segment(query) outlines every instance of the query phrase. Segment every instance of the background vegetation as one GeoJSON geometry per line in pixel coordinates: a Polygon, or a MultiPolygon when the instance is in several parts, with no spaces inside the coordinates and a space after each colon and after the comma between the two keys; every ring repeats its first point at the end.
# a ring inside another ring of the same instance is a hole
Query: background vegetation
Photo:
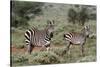
{"type": "Polygon", "coordinates": [[[48,3],[32,2],[16,1],[12,1],[11,4],[12,8],[11,9],[11,19],[12,17],[11,26],[11,53],[12,51],[11,58],[11,64],[14,66],[22,65],[21,66],[25,65],[50,64],[65,63],[69,63],[86,62],[90,62],[96,61],[96,6],[88,5],[81,5],[63,4],[48,3]],[[33,51],[31,55],[26,54],[26,50],[25,47],[26,47],[24,39],[25,39],[24,36],[25,31],[33,26],[39,29],[43,29],[45,26],[47,22],[47,20],[55,20],[55,28],[54,37],[52,40],[51,46],[51,50],[47,52],[48,51],[39,51],[37,50],[38,48],[34,51],[33,51]],[[78,46],[73,46],[69,49],[71,49],[71,54],[63,54],[64,49],[66,45],[67,45],[63,39],[63,35],[65,32],[74,31],[79,32],[84,25],[90,25],[93,32],[93,37],[87,39],[85,46],[85,55],[84,57],[80,56],[80,47],[78,46]]]}

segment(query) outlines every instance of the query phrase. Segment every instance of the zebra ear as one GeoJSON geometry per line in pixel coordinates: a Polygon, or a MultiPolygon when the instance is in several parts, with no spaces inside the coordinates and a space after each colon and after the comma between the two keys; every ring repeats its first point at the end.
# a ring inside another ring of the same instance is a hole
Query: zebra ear
{"type": "Polygon", "coordinates": [[[52,21],[53,25],[55,22],[53,19],[52,21]]]}
{"type": "Polygon", "coordinates": [[[85,30],[87,27],[88,26],[84,26],[85,30]]]}
{"type": "Polygon", "coordinates": [[[88,25],[83,27],[86,29],[89,29],[90,27],[90,25],[88,25]]]}

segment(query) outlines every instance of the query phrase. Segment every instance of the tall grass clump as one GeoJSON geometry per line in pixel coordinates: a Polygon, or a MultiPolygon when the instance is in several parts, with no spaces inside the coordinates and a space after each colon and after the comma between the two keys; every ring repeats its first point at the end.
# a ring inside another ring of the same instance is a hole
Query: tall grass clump
{"type": "Polygon", "coordinates": [[[28,64],[28,57],[26,55],[22,55],[22,54],[19,55],[15,54],[17,55],[13,55],[11,56],[12,60],[11,58],[11,65],[13,66],[17,66],[15,65],[20,66],[24,64],[28,64]]]}
{"type": "Polygon", "coordinates": [[[42,51],[44,52],[33,53],[29,59],[29,63],[32,64],[53,64],[60,63],[61,59],[60,61],[59,56],[54,53],[49,51],[50,52],[46,51],[42,51]]]}

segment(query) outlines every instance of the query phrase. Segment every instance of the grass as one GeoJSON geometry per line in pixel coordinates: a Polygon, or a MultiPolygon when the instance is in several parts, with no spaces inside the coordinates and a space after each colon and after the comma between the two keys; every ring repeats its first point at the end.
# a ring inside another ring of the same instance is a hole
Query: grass
{"type": "Polygon", "coordinates": [[[19,65],[23,65],[23,64],[27,65],[25,64],[30,65],[34,65],[32,64],[36,65],[39,64],[37,65],[44,64],[54,64],[59,63],[63,60],[59,59],[59,56],[54,53],[50,51],[46,52],[48,51],[43,51],[41,52],[34,52],[30,55],[26,54],[16,54],[12,55],[12,62],[13,66],[16,66],[16,64],[19,65]]]}
{"type": "Polygon", "coordinates": [[[24,39],[24,31],[17,29],[13,29],[12,33],[11,34],[11,41],[12,47],[21,48],[23,48],[25,44],[23,43],[25,42],[24,39]]]}
{"type": "Polygon", "coordinates": [[[51,47],[53,48],[49,51],[33,51],[31,55],[30,55],[26,53],[21,52],[17,53],[12,53],[12,60],[11,58],[12,62],[12,65],[15,66],[31,65],[39,65],[43,64],[41,65],[47,64],[51,64],[66,63],[71,63],[86,62],[92,62],[96,61],[96,55],[95,51],[96,53],[95,45],[91,44],[88,44],[92,46],[88,46],[86,43],[85,48],[85,56],[83,56],[85,57],[81,56],[80,47],[78,46],[72,46],[70,49],[71,53],[70,54],[66,53],[67,54],[62,54],[65,48],[63,47],[51,47]]]}
{"type": "MultiPolygon", "coordinates": [[[[43,9],[43,15],[35,17],[35,19],[32,19],[29,21],[30,27],[26,27],[29,28],[31,28],[33,26],[39,29],[43,29],[45,27],[46,23],[46,22],[48,19],[53,20],[51,19],[55,20],[55,29],[54,36],[51,43],[51,46],[59,46],[57,47],[52,47],[52,49],[51,50],[47,52],[48,51],[33,51],[31,55],[25,54],[25,53],[20,51],[18,52],[14,52],[13,54],[13,51],[11,57],[12,65],[15,66],[19,66],[32,65],[49,64],[68,63],[72,63],[87,62],[92,62],[96,61],[96,22],[95,20],[91,20],[86,23],[85,25],[89,24],[91,27],[91,29],[95,35],[93,38],[90,38],[86,40],[86,43],[84,47],[85,47],[85,55],[84,57],[80,56],[81,52],[80,51],[80,46],[73,46],[70,48],[71,54],[69,55],[68,53],[64,54],[62,54],[64,50],[66,45],[67,45],[63,39],[63,35],[65,32],[74,31],[79,32],[83,26],[81,26],[77,24],[73,25],[73,24],[67,21],[67,15],[68,9],[72,7],[71,5],[59,5],[55,4],[52,6],[54,6],[53,8],[47,7],[47,9],[43,9]]],[[[14,28],[13,30],[12,28],[11,41],[11,46],[18,48],[23,48],[25,47],[25,43],[24,39],[25,41],[24,34],[25,30],[26,30],[28,29],[20,28],[14,28]]],[[[48,5],[47,3],[46,5],[48,5]]]]}

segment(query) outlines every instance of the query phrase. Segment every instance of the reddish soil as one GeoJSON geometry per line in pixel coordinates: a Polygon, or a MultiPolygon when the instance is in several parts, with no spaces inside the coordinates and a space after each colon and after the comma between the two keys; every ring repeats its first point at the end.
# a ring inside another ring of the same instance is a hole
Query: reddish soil
{"type": "MultiPolygon", "coordinates": [[[[25,48],[17,48],[13,46],[12,48],[11,46],[11,51],[12,53],[17,52],[26,52],[28,50],[25,48]]],[[[34,47],[32,51],[40,51],[41,49],[41,47],[35,47],[35,49],[34,47]]],[[[63,46],[50,46],[53,47],[60,47],[61,48],[63,46]]],[[[44,47],[44,49],[45,49],[45,48],[44,47]]]]}
{"type": "Polygon", "coordinates": [[[18,52],[20,51],[23,52],[27,50],[25,48],[21,48],[11,47],[11,51],[14,52],[18,52]]]}
{"type": "MultiPolygon", "coordinates": [[[[25,48],[21,48],[11,47],[11,51],[14,53],[15,52],[20,52],[18,51],[22,52],[26,52],[28,50],[25,48]]],[[[40,47],[36,47],[32,50],[36,51],[40,51],[41,48],[40,47]]]]}

